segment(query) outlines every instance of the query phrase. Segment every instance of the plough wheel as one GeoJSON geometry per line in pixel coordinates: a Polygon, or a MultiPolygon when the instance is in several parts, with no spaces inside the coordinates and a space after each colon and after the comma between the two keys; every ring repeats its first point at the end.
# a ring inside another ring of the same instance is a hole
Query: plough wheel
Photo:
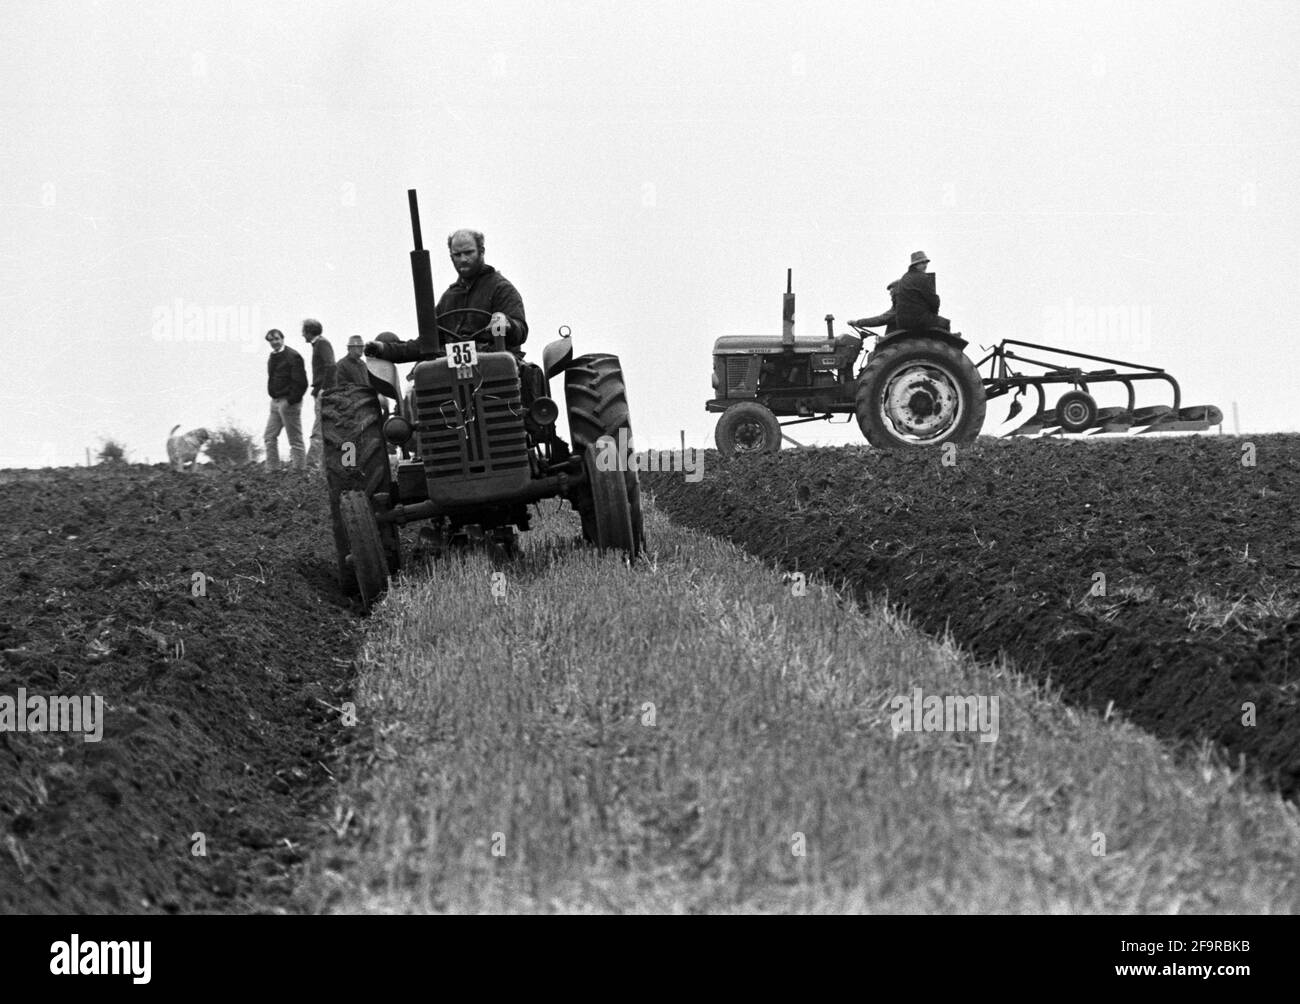
{"type": "Polygon", "coordinates": [[[1070,433],[1080,433],[1091,427],[1097,421],[1098,409],[1095,399],[1086,392],[1076,390],[1065,393],[1059,400],[1056,409],[1057,420],[1061,428],[1070,433]]]}

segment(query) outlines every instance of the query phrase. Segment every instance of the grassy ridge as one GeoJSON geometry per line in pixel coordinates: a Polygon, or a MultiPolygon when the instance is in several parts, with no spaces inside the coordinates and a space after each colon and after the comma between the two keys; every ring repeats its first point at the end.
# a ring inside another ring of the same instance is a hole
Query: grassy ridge
{"type": "Polygon", "coordinates": [[[635,570],[574,544],[577,523],[568,511],[541,519],[522,560],[507,568],[504,603],[492,597],[492,567],[483,555],[439,563],[431,580],[413,576],[373,616],[356,689],[362,741],[335,807],[339,838],[315,857],[302,888],[304,909],[338,911],[1132,911],[1293,912],[1300,908],[1300,815],[1276,796],[1248,791],[1236,775],[1208,761],[1198,770],[1174,766],[1152,738],[1123,724],[1067,709],[1002,667],[981,665],[906,628],[881,609],[864,611],[816,582],[800,597],[774,573],[729,545],[679,528],[650,510],[651,561],[635,570]],[[998,696],[1001,738],[984,744],[972,733],[893,733],[890,700],[919,686],[926,694],[998,696]]]}

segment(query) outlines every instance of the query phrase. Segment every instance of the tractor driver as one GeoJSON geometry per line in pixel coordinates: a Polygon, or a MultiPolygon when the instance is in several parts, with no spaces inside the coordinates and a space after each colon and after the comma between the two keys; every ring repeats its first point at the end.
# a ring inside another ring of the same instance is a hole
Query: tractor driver
{"type": "Polygon", "coordinates": [[[889,327],[896,317],[897,305],[897,295],[896,290],[900,282],[896,280],[888,284],[886,288],[891,297],[891,309],[881,314],[848,322],[851,326],[861,328],[868,328],[880,326],[889,327]]]}
{"type": "Polygon", "coordinates": [[[951,331],[950,320],[937,314],[940,304],[940,299],[935,289],[934,278],[925,274],[929,259],[922,250],[912,253],[909,268],[897,282],[895,293],[895,322],[900,329],[927,329],[938,328],[951,331]]]}
{"type": "MultiPolygon", "coordinates": [[[[521,346],[526,339],[528,330],[521,295],[505,276],[484,261],[485,238],[482,232],[461,228],[448,237],[449,256],[459,278],[445,290],[434,308],[440,320],[445,313],[462,308],[471,308],[492,314],[488,326],[506,325],[505,344],[518,360],[521,388],[521,402],[526,410],[537,397],[544,396],[546,381],[540,366],[524,361],[521,346]]],[[[421,357],[418,338],[403,342],[375,340],[365,346],[365,354],[398,363],[417,360],[421,357]]],[[[462,340],[470,340],[474,333],[484,327],[482,314],[465,312],[448,319],[446,327],[462,340]]],[[[439,331],[439,344],[458,339],[439,331]]]]}
{"type": "MultiPolygon", "coordinates": [[[[521,362],[523,354],[520,347],[526,339],[528,330],[521,296],[513,285],[497,270],[484,262],[484,235],[477,231],[461,228],[447,238],[450,258],[459,278],[444,291],[435,308],[440,320],[443,313],[462,308],[471,308],[492,313],[491,324],[502,323],[506,325],[505,344],[521,362]]],[[[419,358],[418,338],[401,343],[372,341],[365,346],[365,354],[398,363],[414,361],[419,358]]],[[[462,313],[448,320],[446,327],[464,340],[469,340],[474,332],[484,327],[482,314],[462,313]]],[[[453,339],[440,332],[440,343],[453,339]]]]}
{"type": "MultiPolygon", "coordinates": [[[[839,360],[842,377],[847,380],[852,377],[852,366],[860,354],[862,346],[862,338],[856,334],[842,334],[835,339],[835,350],[839,360]]],[[[881,314],[847,322],[850,326],[859,329],[882,326],[887,329],[891,327],[896,316],[898,281],[892,281],[886,288],[891,297],[891,309],[881,314]]]]}

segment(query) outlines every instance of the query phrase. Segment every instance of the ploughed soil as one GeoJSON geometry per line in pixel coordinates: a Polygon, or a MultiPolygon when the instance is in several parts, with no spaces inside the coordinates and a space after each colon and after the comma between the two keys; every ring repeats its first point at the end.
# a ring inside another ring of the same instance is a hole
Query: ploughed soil
{"type": "Polygon", "coordinates": [[[818,572],[862,595],[879,594],[906,608],[915,624],[934,633],[949,629],[957,641],[983,659],[1007,654],[1020,670],[1050,682],[1066,700],[1102,710],[1112,707],[1157,735],[1194,744],[1210,739],[1255,768],[1262,779],[1294,798],[1300,787],[1300,435],[1203,436],[1009,440],[984,439],[953,451],[873,451],[866,448],[808,449],[723,461],[714,453],[705,454],[705,479],[692,485],[679,473],[641,474],[657,505],[681,523],[729,539],[791,571],[818,572]]]}
{"type": "Polygon", "coordinates": [[[290,910],[295,874],[330,792],[332,763],[353,733],[337,710],[348,698],[360,621],[338,594],[327,499],[320,477],[249,469],[177,474],[163,467],[119,464],[91,468],[0,472],[3,554],[0,571],[0,698],[100,695],[105,700],[102,740],[90,743],[78,732],[0,732],[0,913],[245,912],[290,910]]]}

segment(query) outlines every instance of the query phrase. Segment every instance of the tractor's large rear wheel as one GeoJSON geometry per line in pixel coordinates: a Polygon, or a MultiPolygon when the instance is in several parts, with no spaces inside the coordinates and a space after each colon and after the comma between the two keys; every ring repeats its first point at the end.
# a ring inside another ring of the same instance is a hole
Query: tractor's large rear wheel
{"type": "Polygon", "coordinates": [[[929,447],[948,442],[972,442],[977,436],[985,418],[986,400],[979,372],[961,350],[933,337],[900,338],[877,350],[860,376],[856,402],[856,418],[867,441],[878,448],[929,447]]]}
{"type": "Polygon", "coordinates": [[[626,553],[630,560],[635,560],[640,543],[635,531],[633,514],[625,476],[615,467],[597,461],[605,450],[612,457],[617,445],[610,439],[602,438],[597,445],[584,451],[584,464],[590,489],[592,520],[595,542],[601,550],[620,550],[626,553]]]}
{"type": "MultiPolygon", "coordinates": [[[[571,439],[574,453],[589,456],[594,453],[597,441],[604,435],[614,440],[614,452],[625,443],[631,448],[631,425],[625,385],[618,356],[610,354],[590,354],[576,358],[565,371],[565,393],[571,439]],[[619,430],[625,430],[623,444],[619,440],[619,430]]],[[[644,550],[645,538],[637,471],[630,468],[623,473],[634,541],[632,557],[644,550]]],[[[579,497],[577,507],[582,519],[584,539],[600,545],[598,526],[591,492],[579,497]]]]}
{"type": "Polygon", "coordinates": [[[728,407],[720,417],[715,428],[715,443],[722,457],[729,457],[738,454],[779,452],[782,442],[781,427],[774,413],[766,407],[756,402],[739,402],[728,407]]]}
{"type": "MultiPolygon", "coordinates": [[[[355,595],[357,591],[356,578],[348,561],[349,545],[340,507],[340,498],[347,491],[359,491],[368,499],[381,492],[391,492],[391,472],[387,443],[382,434],[383,417],[378,395],[369,388],[354,384],[340,384],[322,392],[322,434],[324,442],[324,465],[338,565],[340,583],[345,593],[355,595]]],[[[389,574],[395,574],[400,566],[400,539],[395,524],[386,524],[379,530],[389,574]]]]}
{"type": "Polygon", "coordinates": [[[369,499],[361,491],[347,491],[342,494],[340,501],[340,512],[349,547],[351,568],[359,591],[364,609],[368,610],[388,586],[388,561],[380,534],[380,529],[369,499]]]}

